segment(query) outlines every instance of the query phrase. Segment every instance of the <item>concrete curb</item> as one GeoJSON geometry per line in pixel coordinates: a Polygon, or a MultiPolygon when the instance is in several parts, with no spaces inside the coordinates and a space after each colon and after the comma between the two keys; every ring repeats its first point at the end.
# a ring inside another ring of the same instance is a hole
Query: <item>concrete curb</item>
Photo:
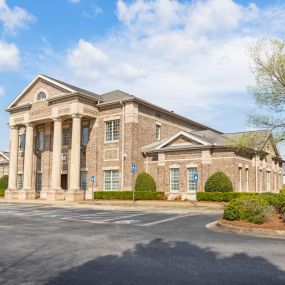
{"type": "Polygon", "coordinates": [[[269,229],[253,228],[245,228],[222,224],[218,221],[214,221],[214,222],[207,224],[206,227],[208,229],[220,232],[229,233],[236,233],[236,234],[252,236],[257,237],[263,237],[276,238],[285,239],[285,230],[273,230],[269,229]]]}

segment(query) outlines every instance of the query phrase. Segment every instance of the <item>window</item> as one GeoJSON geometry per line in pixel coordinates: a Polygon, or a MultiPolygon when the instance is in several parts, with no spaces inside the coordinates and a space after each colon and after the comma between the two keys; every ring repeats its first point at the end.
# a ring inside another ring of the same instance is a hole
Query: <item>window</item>
{"type": "Polygon", "coordinates": [[[36,191],[39,192],[42,190],[42,173],[37,173],[36,176],[36,191]]]}
{"type": "Polygon", "coordinates": [[[243,168],[239,167],[239,191],[242,192],[242,169],[243,168]]]}
{"type": "Polygon", "coordinates": [[[23,187],[23,175],[22,174],[18,174],[17,177],[17,187],[18,189],[22,189],[23,187]]]}
{"type": "Polygon", "coordinates": [[[270,174],[271,174],[269,170],[266,174],[266,191],[269,192],[270,192],[270,174]]]}
{"type": "Polygon", "coordinates": [[[108,170],[104,171],[104,190],[118,190],[119,188],[119,170],[108,170]]]}
{"type": "Polygon", "coordinates": [[[42,151],[44,150],[44,131],[42,130],[38,130],[37,137],[37,150],[42,151]]]}
{"type": "Polygon", "coordinates": [[[24,152],[25,148],[25,134],[21,134],[20,136],[19,134],[19,150],[20,152],[24,152]]]}
{"type": "Polygon", "coordinates": [[[112,120],[114,121],[109,121],[105,122],[105,141],[114,141],[119,140],[120,134],[120,121],[118,120],[112,120]]]}
{"type": "Polygon", "coordinates": [[[179,168],[172,168],[174,169],[170,169],[170,191],[173,192],[179,192],[179,168]]]}
{"type": "Polygon", "coordinates": [[[88,144],[89,136],[89,127],[86,127],[86,126],[82,128],[82,135],[81,142],[82,140],[82,145],[86,146],[88,144]]]}
{"type": "Polygon", "coordinates": [[[67,128],[63,128],[62,135],[62,146],[64,147],[68,147],[69,145],[69,129],[67,128]]]}
{"type": "Polygon", "coordinates": [[[188,191],[193,192],[193,191],[196,192],[197,190],[197,181],[194,180],[194,176],[199,173],[198,172],[198,171],[196,167],[192,167],[187,169],[188,175],[188,191]]]}
{"type": "Polygon", "coordinates": [[[45,100],[47,97],[46,93],[42,91],[38,93],[37,96],[37,101],[45,100]]]}
{"type": "Polygon", "coordinates": [[[62,156],[62,161],[63,163],[67,163],[68,161],[68,154],[67,153],[63,153],[62,156]]]}
{"type": "Polygon", "coordinates": [[[246,176],[245,178],[246,180],[246,192],[250,191],[249,190],[249,171],[247,167],[245,170],[246,174],[245,172],[246,176]]]}
{"type": "Polygon", "coordinates": [[[87,171],[81,171],[80,176],[80,188],[83,190],[87,190],[87,171]]]}
{"type": "Polygon", "coordinates": [[[157,124],[156,127],[156,140],[160,140],[161,138],[161,126],[157,124]]]}

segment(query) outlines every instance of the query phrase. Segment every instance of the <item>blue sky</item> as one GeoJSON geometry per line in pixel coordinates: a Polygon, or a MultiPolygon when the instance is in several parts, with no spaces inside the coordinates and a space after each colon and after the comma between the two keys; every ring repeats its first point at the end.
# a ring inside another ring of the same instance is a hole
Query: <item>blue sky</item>
{"type": "Polygon", "coordinates": [[[9,144],[8,114],[3,111],[9,104],[38,73],[45,74],[100,93],[107,92],[114,89],[121,89],[217,129],[226,132],[247,130],[252,127],[247,125],[245,113],[254,109],[253,100],[246,90],[247,86],[255,82],[249,70],[249,59],[246,54],[246,48],[259,38],[266,37],[284,38],[285,21],[284,17],[285,9],[284,1],[208,0],[199,1],[141,0],[124,1],[102,0],[26,0],[17,1],[0,0],[0,149],[8,150],[9,144]]]}

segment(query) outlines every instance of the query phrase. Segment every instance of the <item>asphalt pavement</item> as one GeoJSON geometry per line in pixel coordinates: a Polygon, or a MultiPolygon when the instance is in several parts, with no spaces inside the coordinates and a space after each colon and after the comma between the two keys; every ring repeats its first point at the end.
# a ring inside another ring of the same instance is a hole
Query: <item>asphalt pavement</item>
{"type": "Polygon", "coordinates": [[[101,209],[95,206],[86,208],[50,206],[11,204],[0,204],[0,284],[144,284],[285,284],[285,240],[251,237],[215,232],[205,228],[205,225],[220,218],[220,214],[215,214],[204,209],[180,213],[166,213],[135,210],[134,209],[112,210],[101,209]]]}

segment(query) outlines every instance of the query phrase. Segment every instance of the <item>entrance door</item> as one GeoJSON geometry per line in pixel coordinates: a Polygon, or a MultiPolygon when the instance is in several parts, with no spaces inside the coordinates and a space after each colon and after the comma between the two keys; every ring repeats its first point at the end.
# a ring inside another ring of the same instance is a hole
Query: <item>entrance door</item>
{"type": "Polygon", "coordinates": [[[67,190],[67,174],[62,174],[61,177],[61,187],[63,190],[67,190]]]}

